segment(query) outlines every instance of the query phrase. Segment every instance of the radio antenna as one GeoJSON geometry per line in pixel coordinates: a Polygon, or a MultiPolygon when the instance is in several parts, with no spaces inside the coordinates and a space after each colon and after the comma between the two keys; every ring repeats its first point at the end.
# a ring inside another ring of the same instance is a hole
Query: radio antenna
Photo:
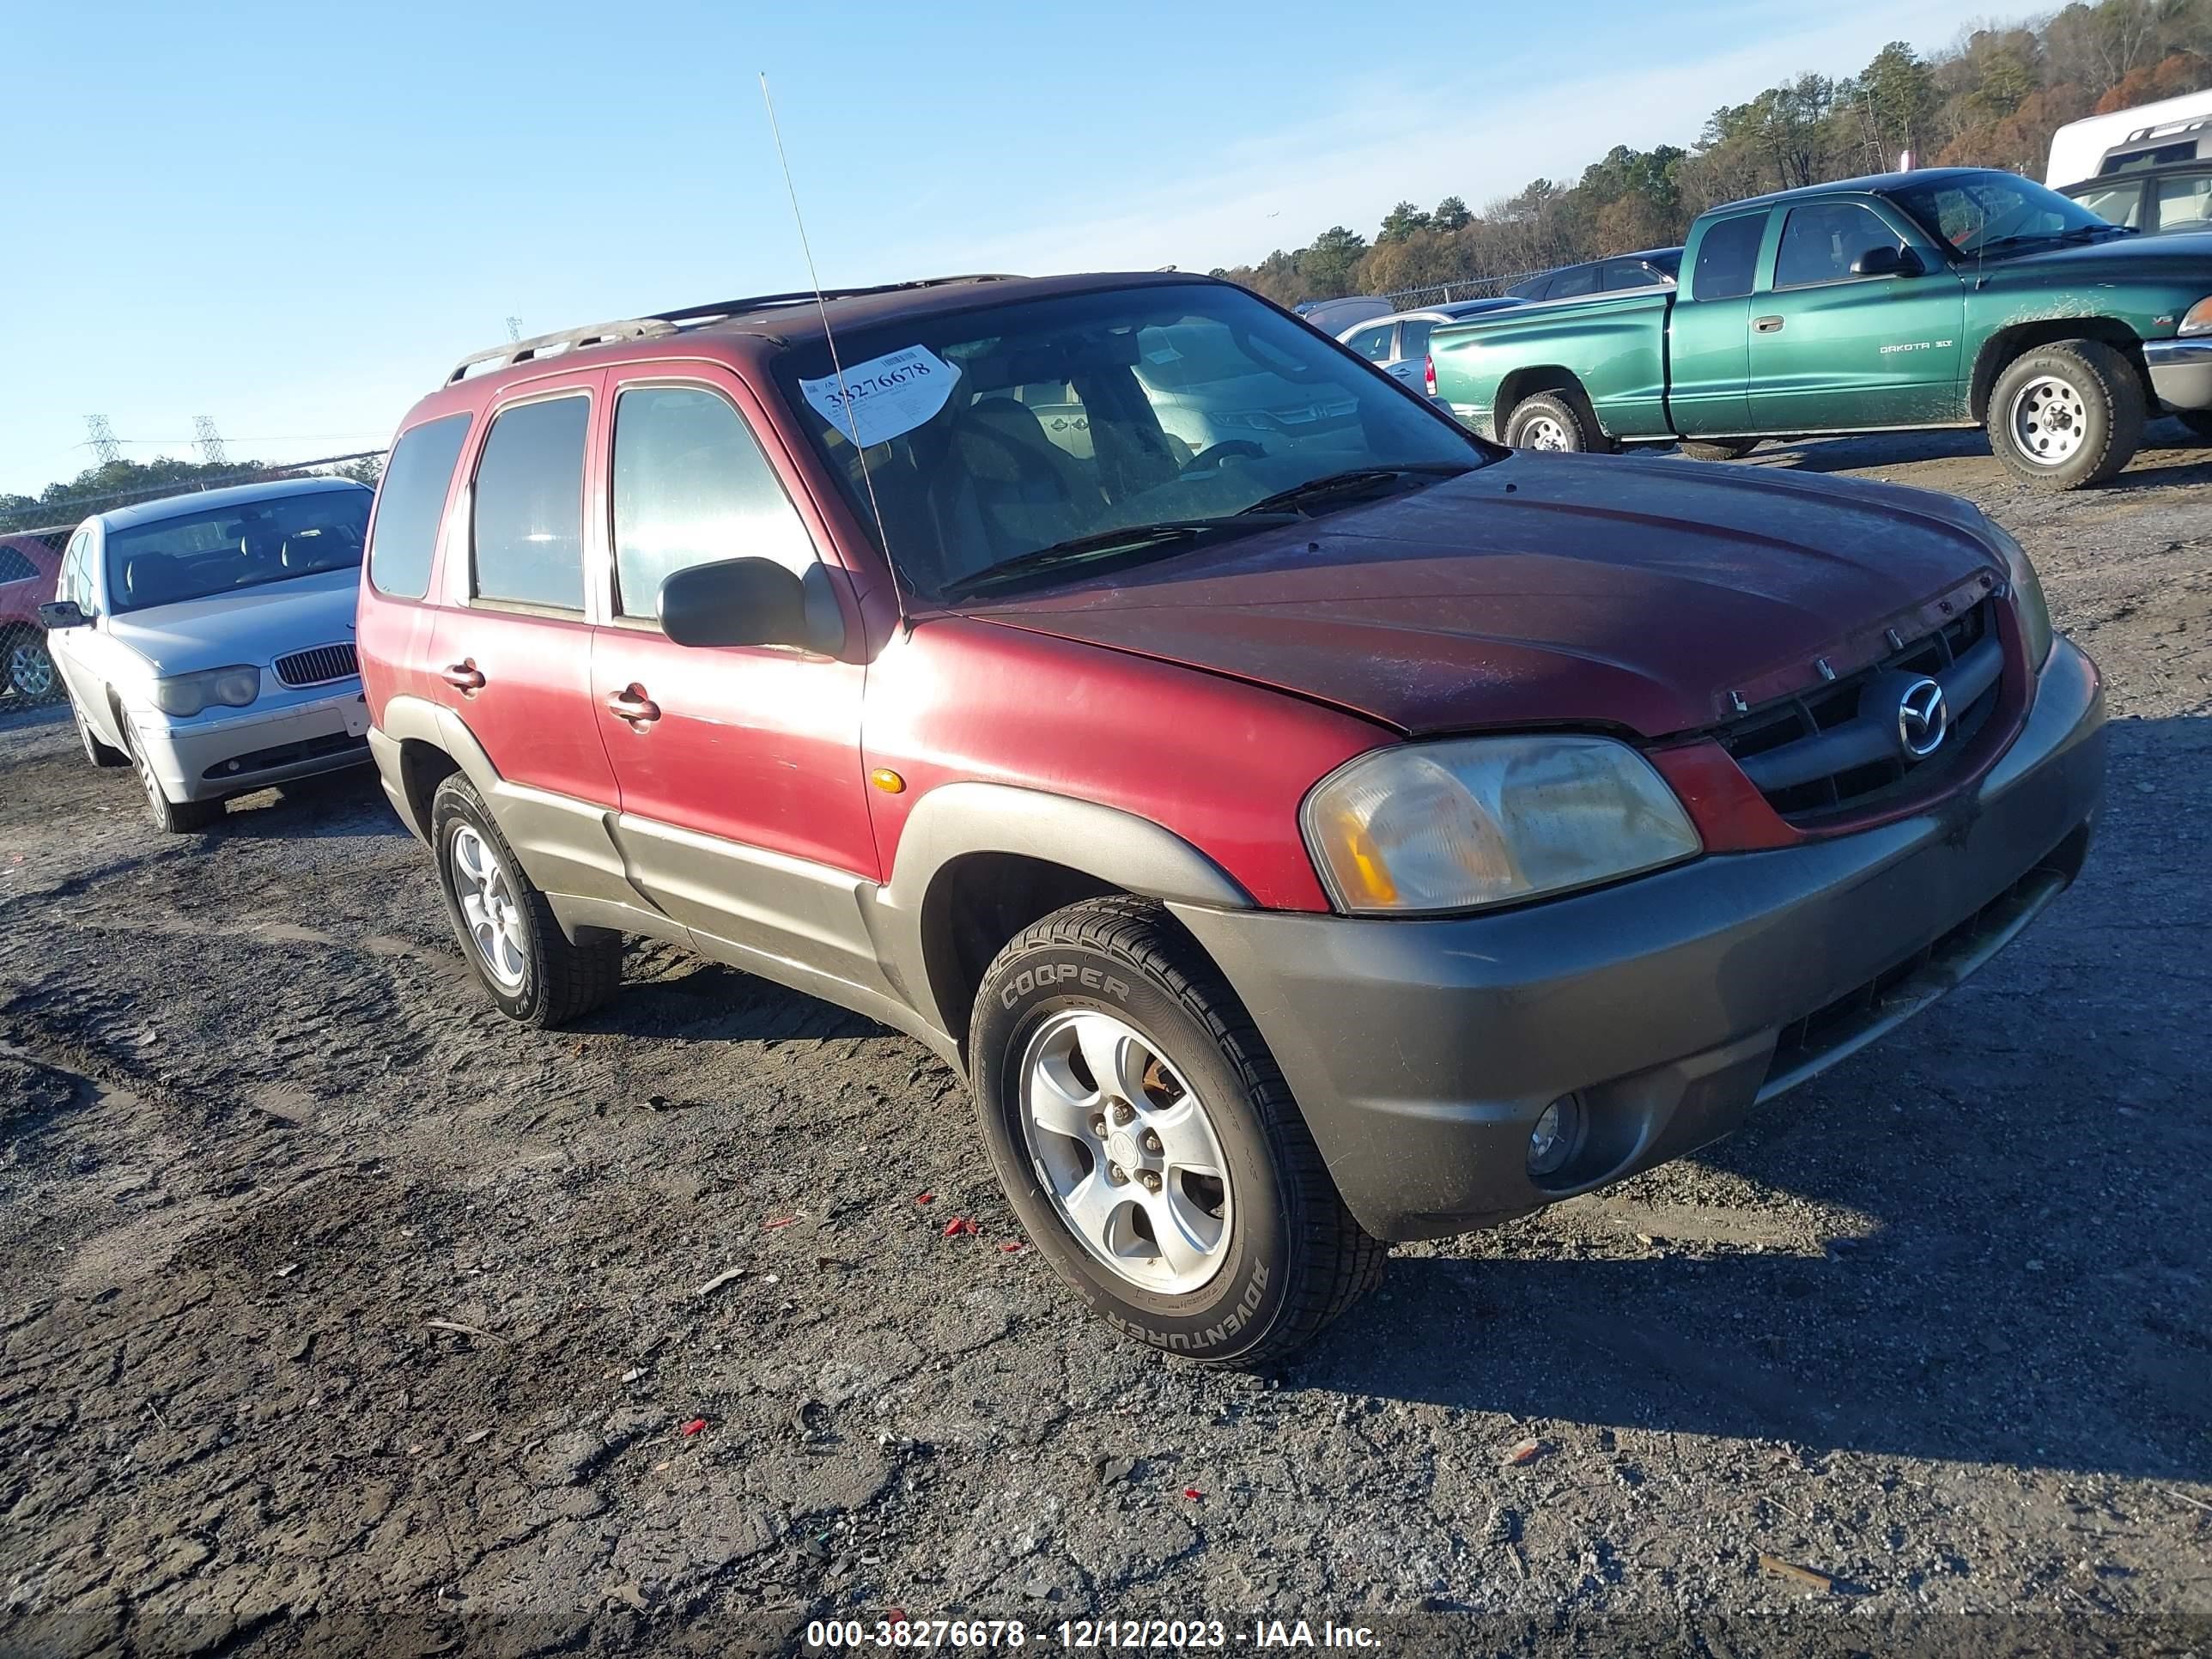
{"type": "Polygon", "coordinates": [[[858,425],[826,306],[826,298],[818,277],[774,106],[765,71],[758,73],[762,93],[808,271],[810,285],[813,288],[850,438],[879,536],[895,603],[902,627],[909,633],[912,629],[890,546],[888,531],[858,430],[858,425]]]}

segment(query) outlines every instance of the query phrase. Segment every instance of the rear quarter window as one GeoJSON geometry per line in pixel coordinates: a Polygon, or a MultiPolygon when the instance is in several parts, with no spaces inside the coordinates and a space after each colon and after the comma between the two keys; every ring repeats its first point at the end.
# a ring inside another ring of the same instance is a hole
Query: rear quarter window
{"type": "Polygon", "coordinates": [[[475,474],[473,515],[474,596],[480,599],[579,612],[583,609],[582,543],[582,471],[590,406],[586,397],[578,392],[511,406],[495,417],[485,438],[475,474]]]}
{"type": "Polygon", "coordinates": [[[399,598],[421,599],[427,593],[434,549],[453,475],[471,421],[465,412],[428,422],[404,432],[396,444],[383,476],[375,511],[368,558],[371,585],[380,592],[399,598]]]}

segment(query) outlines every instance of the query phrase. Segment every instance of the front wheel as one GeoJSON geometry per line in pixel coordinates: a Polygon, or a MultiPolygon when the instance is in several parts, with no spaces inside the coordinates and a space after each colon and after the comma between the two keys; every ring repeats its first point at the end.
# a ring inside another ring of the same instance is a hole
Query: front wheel
{"type": "Polygon", "coordinates": [[[2142,381],[2126,356],[2102,341],[2082,339],[2056,342],[2026,350],[2003,370],[1992,387],[1988,419],[1992,449],[1999,460],[2017,477],[2047,491],[2065,491],[2102,483],[2122,471],[2138,449],[2147,414],[2142,381]]]}
{"type": "Polygon", "coordinates": [[[131,761],[148,804],[149,817],[156,828],[167,834],[189,834],[206,830],[223,818],[226,809],[222,800],[178,800],[170,797],[140,740],[126,719],[123,724],[131,761]]]}
{"type": "Polygon", "coordinates": [[[1058,1273],[1095,1312],[1128,1336],[1209,1364],[1254,1367],[1276,1362],[1304,1344],[1381,1278],[1386,1251],[1345,1209],[1272,1056],[1228,984],[1156,903],[1117,896],[1073,905],[1034,925],[1006,947],[986,972],[975,1004],[969,1044],[981,1131],[997,1175],[1028,1233],[1058,1273]]]}
{"type": "Polygon", "coordinates": [[[573,942],[562,931],[542,890],[530,879],[497,827],[481,796],[465,775],[456,772],[441,782],[432,802],[431,823],[442,896],[466,958],[495,1004],[512,1019],[544,1029],[562,1025],[610,1001],[620,987],[621,940],[618,933],[587,928],[573,942]]]}

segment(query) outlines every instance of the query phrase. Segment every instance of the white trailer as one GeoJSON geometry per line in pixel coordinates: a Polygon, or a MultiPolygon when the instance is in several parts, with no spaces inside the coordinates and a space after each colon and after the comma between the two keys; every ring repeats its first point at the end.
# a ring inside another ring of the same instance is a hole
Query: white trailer
{"type": "Polygon", "coordinates": [[[2053,136],[2045,183],[2057,189],[2133,167],[2147,167],[2212,155],[2212,88],[2080,120],[2061,127],[2053,136]]]}

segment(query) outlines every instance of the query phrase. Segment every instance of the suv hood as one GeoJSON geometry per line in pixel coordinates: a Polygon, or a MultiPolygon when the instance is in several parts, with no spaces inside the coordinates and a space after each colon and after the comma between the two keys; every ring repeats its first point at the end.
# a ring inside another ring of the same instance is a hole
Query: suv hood
{"type": "Polygon", "coordinates": [[[1414,734],[1496,726],[1570,724],[1623,729],[1650,738],[1713,725],[1734,714],[1733,693],[1752,706],[1820,682],[1819,659],[1840,677],[1885,654],[1884,629],[1921,636],[2007,575],[1973,507],[1945,495],[1856,481],[1668,459],[1521,453],[1415,492],[1046,592],[960,607],[968,615],[1201,668],[1322,701],[1414,734]]]}
{"type": "Polygon", "coordinates": [[[349,568],[298,577],[205,598],[123,612],[111,617],[107,625],[112,636],[148,660],[157,674],[164,677],[241,664],[269,668],[276,656],[319,645],[352,642],[360,579],[359,569],[349,568]]]}

